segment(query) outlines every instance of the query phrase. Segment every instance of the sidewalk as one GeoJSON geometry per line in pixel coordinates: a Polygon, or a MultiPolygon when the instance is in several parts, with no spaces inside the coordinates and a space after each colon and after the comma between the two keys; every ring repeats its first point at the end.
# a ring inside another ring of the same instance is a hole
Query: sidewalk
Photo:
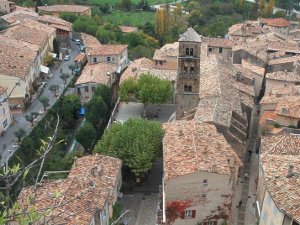
{"type": "MultiPolygon", "coordinates": [[[[25,119],[25,115],[29,115],[32,112],[42,112],[37,118],[35,124],[43,118],[44,114],[42,105],[39,101],[39,99],[34,99],[30,107],[26,111],[19,114],[14,114],[13,117],[14,122],[11,125],[6,131],[5,136],[0,138],[0,153],[2,156],[0,166],[2,167],[8,159],[18,147],[16,143],[17,139],[14,133],[21,128],[25,130],[27,136],[31,132],[32,128],[30,123],[25,119]],[[5,149],[3,144],[6,145],[5,149]]],[[[79,47],[73,42],[71,44],[72,51],[71,52],[71,60],[67,61],[61,61],[59,68],[51,68],[49,73],[52,73],[53,75],[52,79],[48,80],[45,80],[46,86],[41,96],[40,97],[49,97],[49,104],[48,109],[52,107],[58,98],[54,96],[48,88],[52,85],[59,85],[59,96],[61,95],[64,89],[64,85],[60,77],[62,68],[63,73],[67,73],[71,75],[66,82],[69,83],[73,77],[69,68],[69,65],[75,64],[74,63],[73,59],[80,51],[79,47]]]]}

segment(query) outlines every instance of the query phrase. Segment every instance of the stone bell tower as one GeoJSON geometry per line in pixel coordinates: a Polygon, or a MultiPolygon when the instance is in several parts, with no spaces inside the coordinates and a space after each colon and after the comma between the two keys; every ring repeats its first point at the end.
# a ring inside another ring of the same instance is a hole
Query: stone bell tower
{"type": "Polygon", "coordinates": [[[177,74],[176,97],[176,119],[180,119],[184,116],[184,112],[190,111],[198,106],[199,100],[200,74],[200,65],[201,45],[202,37],[192,28],[188,28],[188,30],[180,36],[179,41],[179,46],[178,65],[177,74]]]}

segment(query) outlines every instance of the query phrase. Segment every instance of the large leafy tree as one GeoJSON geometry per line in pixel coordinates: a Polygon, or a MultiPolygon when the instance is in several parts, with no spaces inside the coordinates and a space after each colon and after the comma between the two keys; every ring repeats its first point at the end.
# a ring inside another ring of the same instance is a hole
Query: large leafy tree
{"type": "Polygon", "coordinates": [[[92,123],[95,128],[98,128],[103,120],[107,119],[108,115],[109,115],[109,111],[102,97],[97,95],[94,95],[92,99],[86,104],[86,120],[92,123]]]}
{"type": "Polygon", "coordinates": [[[97,86],[94,92],[94,95],[97,96],[101,96],[106,105],[108,109],[110,109],[111,103],[111,92],[110,88],[107,85],[101,84],[97,86]]]}
{"type": "Polygon", "coordinates": [[[78,129],[75,136],[76,140],[83,146],[86,152],[89,152],[91,149],[94,143],[96,136],[96,131],[92,124],[90,122],[86,122],[83,126],[78,129]]]}
{"type": "Polygon", "coordinates": [[[64,97],[60,108],[60,114],[62,118],[62,122],[63,121],[67,123],[71,123],[78,118],[79,111],[81,106],[80,98],[77,96],[73,94],[72,94],[64,97]]]}
{"type": "Polygon", "coordinates": [[[113,124],[112,128],[106,130],[100,141],[99,141],[95,147],[94,152],[102,153],[111,156],[119,158],[123,161],[124,165],[128,166],[131,170],[136,176],[140,176],[146,173],[151,169],[153,161],[157,155],[161,146],[162,140],[164,133],[160,123],[146,120],[139,118],[132,118],[125,122],[124,124],[118,123],[113,124]]]}
{"type": "Polygon", "coordinates": [[[130,95],[134,95],[138,100],[144,104],[144,114],[148,113],[147,112],[147,108],[148,104],[162,104],[168,101],[171,97],[173,92],[172,85],[170,81],[163,80],[150,74],[141,74],[137,82],[131,79],[125,81],[121,84],[120,91],[120,97],[122,101],[128,101],[130,95]]]}

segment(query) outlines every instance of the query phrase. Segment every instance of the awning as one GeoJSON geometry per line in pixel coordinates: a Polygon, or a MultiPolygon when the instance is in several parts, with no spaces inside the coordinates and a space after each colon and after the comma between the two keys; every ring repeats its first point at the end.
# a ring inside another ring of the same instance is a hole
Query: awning
{"type": "Polygon", "coordinates": [[[80,115],[83,116],[85,115],[85,108],[83,106],[80,110],[80,115]]]}
{"type": "Polygon", "coordinates": [[[55,53],[51,53],[51,55],[53,58],[57,58],[57,54],[55,53]]]}
{"type": "Polygon", "coordinates": [[[118,66],[117,69],[116,73],[120,73],[121,71],[121,66],[118,66]]]}
{"type": "Polygon", "coordinates": [[[41,65],[40,68],[41,72],[47,74],[48,74],[49,70],[49,67],[48,67],[41,65]]]}

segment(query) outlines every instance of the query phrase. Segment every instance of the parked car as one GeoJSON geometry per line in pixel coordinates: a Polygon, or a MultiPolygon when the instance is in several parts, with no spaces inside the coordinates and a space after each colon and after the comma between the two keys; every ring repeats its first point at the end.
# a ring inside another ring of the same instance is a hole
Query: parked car
{"type": "Polygon", "coordinates": [[[65,55],[64,57],[64,61],[69,61],[71,57],[69,56],[71,55],[65,55]]]}
{"type": "Polygon", "coordinates": [[[80,75],[81,71],[81,68],[77,68],[73,70],[72,73],[74,75],[80,75]]]}
{"type": "Polygon", "coordinates": [[[48,74],[48,77],[46,78],[51,79],[53,76],[53,74],[48,74]]]}
{"type": "Polygon", "coordinates": [[[78,39],[75,39],[75,43],[78,45],[82,44],[80,43],[82,42],[78,39]]]}

